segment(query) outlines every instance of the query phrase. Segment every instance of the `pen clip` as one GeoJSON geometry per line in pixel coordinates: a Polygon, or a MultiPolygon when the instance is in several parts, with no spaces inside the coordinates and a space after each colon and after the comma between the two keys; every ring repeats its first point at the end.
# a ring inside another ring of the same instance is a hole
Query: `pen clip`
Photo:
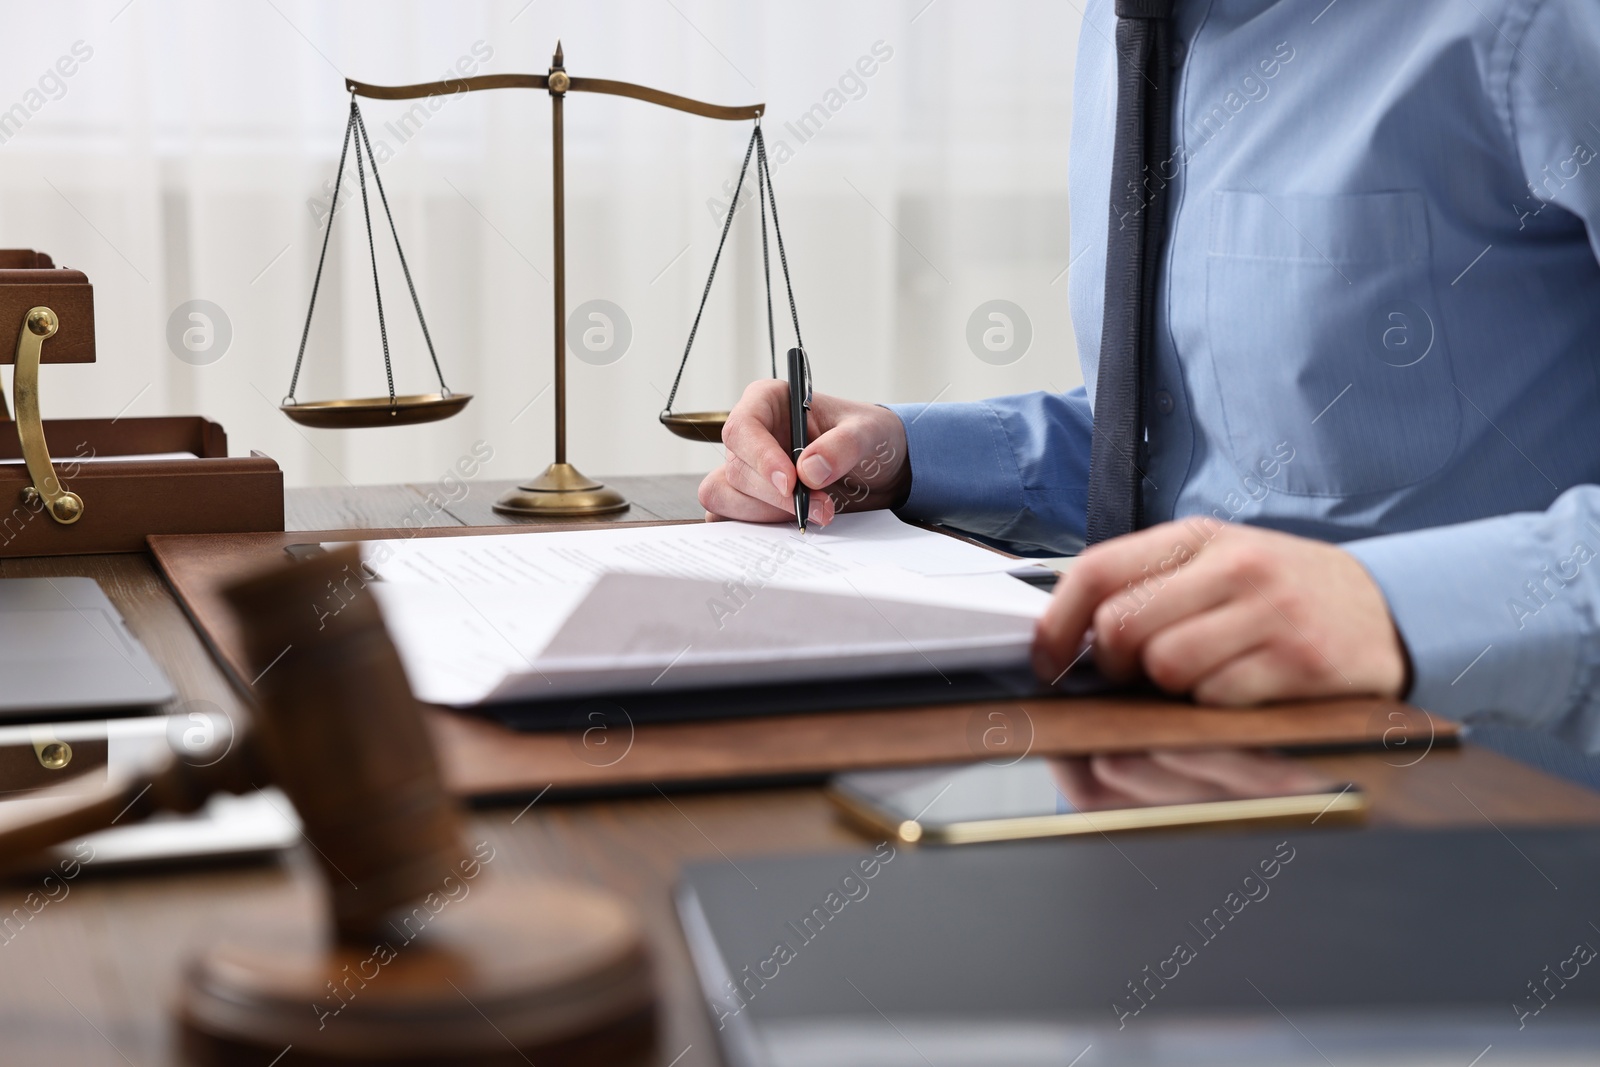
{"type": "Polygon", "coordinates": [[[813,388],[811,369],[808,356],[804,349],[799,349],[802,368],[803,393],[802,406],[803,410],[810,410],[812,402],[813,388]]]}

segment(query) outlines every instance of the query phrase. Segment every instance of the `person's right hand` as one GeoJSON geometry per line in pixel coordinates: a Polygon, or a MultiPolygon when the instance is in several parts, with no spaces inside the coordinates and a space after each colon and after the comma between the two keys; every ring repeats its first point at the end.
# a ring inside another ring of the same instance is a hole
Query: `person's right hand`
{"type": "MultiPolygon", "coordinates": [[[[808,445],[798,461],[799,475],[812,492],[807,522],[823,527],[842,511],[882,508],[900,504],[909,488],[910,476],[905,429],[900,417],[884,407],[814,393],[808,426],[808,445]]],[[[727,452],[725,462],[706,476],[699,489],[699,499],[710,517],[759,522],[793,521],[796,467],[789,458],[789,389],[783,380],[765,379],[752,383],[728,417],[721,436],[727,452]]]]}

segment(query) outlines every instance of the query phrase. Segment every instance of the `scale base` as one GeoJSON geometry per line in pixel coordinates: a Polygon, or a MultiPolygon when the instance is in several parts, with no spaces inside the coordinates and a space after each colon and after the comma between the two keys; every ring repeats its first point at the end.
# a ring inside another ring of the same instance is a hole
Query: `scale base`
{"type": "Polygon", "coordinates": [[[367,944],[331,944],[319,927],[317,903],[306,898],[245,932],[242,940],[210,950],[187,968],[179,1006],[180,1036],[189,1062],[208,1067],[303,1067],[348,1064],[441,1067],[445,1065],[571,1067],[591,1064],[642,1065],[653,1059],[657,1026],[654,993],[640,925],[628,903],[588,886],[541,880],[484,881],[480,884],[456,883],[467,895],[431,907],[421,904],[367,944]]]}
{"type": "Polygon", "coordinates": [[[619,512],[629,508],[627,500],[618,492],[582,475],[575,467],[566,463],[553,463],[537,478],[504,493],[493,505],[493,510],[504,514],[543,517],[564,517],[598,515],[619,512]]]}

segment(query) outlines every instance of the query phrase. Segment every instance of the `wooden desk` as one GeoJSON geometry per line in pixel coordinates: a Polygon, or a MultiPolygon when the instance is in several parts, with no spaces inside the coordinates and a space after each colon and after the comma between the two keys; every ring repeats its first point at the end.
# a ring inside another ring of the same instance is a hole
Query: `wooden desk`
{"type": "MultiPolygon", "coordinates": [[[[12,1067],[55,1064],[157,1067],[176,1063],[168,1014],[182,959],[230,925],[243,925],[275,896],[312,883],[315,874],[302,855],[280,864],[179,874],[103,877],[86,874],[67,884],[68,893],[23,921],[13,916],[34,883],[0,889],[0,1062],[12,1067]]],[[[664,1009],[661,1067],[692,1067],[719,1062],[714,1035],[699,995],[669,897],[682,862],[728,860],[761,853],[855,848],[870,844],[840,823],[818,788],[805,787],[510,806],[473,813],[470,830],[498,850],[492,870],[551,873],[605,885],[638,903],[652,937],[664,1009]]],[[[1469,745],[1455,750],[1434,750],[1412,766],[1413,755],[1366,753],[1304,757],[1331,775],[1359,782],[1373,797],[1373,823],[1421,825],[1508,825],[1538,822],[1600,822],[1600,796],[1469,745]]],[[[171,676],[183,699],[209,701],[231,712],[239,702],[147,559],[140,556],[104,556],[0,561],[0,577],[83,575],[96,578],[171,676]]],[[[290,529],[506,523],[488,507],[507,483],[472,483],[462,498],[438,508],[428,502],[426,485],[294,490],[287,495],[290,529]]],[[[626,518],[699,518],[693,476],[606,479],[638,503],[626,518]]]]}

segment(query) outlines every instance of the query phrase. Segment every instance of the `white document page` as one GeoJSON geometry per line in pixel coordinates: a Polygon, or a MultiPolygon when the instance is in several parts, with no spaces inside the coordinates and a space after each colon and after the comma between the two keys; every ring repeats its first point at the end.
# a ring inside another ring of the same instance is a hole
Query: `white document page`
{"type": "Polygon", "coordinates": [[[801,580],[863,568],[895,567],[928,577],[1002,573],[1026,563],[953,537],[909,525],[885,510],[841,515],[826,528],[813,528],[802,535],[791,525],[724,522],[584,531],[410,539],[365,543],[364,558],[387,582],[444,581],[452,584],[527,585],[564,584],[590,580],[605,572],[645,573],[697,579],[735,579],[781,566],[786,580],[801,580]]]}
{"type": "Polygon", "coordinates": [[[509,675],[489,700],[535,700],[566,696],[849,680],[878,676],[1025,668],[1034,624],[1028,615],[947,607],[932,611],[924,604],[854,593],[810,592],[771,585],[731,599],[721,583],[649,575],[614,573],[599,578],[527,670],[509,675]]]}
{"type": "MultiPolygon", "coordinates": [[[[374,586],[418,698],[452,706],[472,706],[492,697],[525,696],[522,686],[501,687],[507,676],[537,674],[537,658],[601,575],[611,573],[651,575],[720,583],[730,613],[769,587],[1036,618],[1049,602],[1049,595],[1008,575],[1020,562],[952,537],[910,526],[886,511],[842,515],[828,527],[801,534],[791,526],[721,522],[604,530],[408,539],[363,543],[363,559],[382,580],[374,586]]],[[[684,605],[685,612],[710,612],[703,597],[684,605]]]]}

